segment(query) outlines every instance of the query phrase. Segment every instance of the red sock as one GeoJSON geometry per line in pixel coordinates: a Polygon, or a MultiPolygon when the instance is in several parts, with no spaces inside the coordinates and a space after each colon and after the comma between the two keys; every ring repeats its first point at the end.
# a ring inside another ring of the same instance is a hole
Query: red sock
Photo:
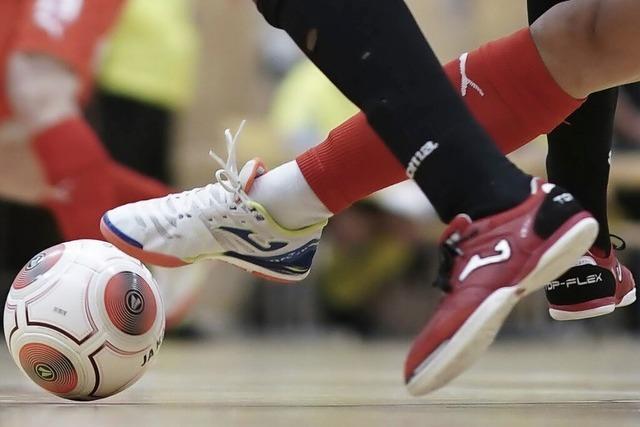
{"type": "MultiPolygon", "coordinates": [[[[540,56],[529,29],[525,28],[511,35],[486,44],[468,54],[466,61],[466,76],[479,87],[484,96],[469,83],[465,84],[466,94],[462,97],[478,122],[487,130],[503,153],[507,154],[519,148],[541,134],[549,133],[582,104],[585,100],[576,100],[559,87],[549,72],[540,56]]],[[[462,94],[463,86],[461,71],[462,61],[458,60],[445,65],[445,71],[457,90],[462,94]]]]}
{"type": "Polygon", "coordinates": [[[330,132],[325,141],[300,155],[296,160],[308,184],[322,202],[331,212],[336,213],[378,190],[407,179],[404,169],[369,125],[363,112],[354,116],[330,132]]]}
{"type": "Polygon", "coordinates": [[[59,190],[42,202],[52,213],[65,240],[85,238],[102,239],[99,227],[100,218],[104,212],[121,204],[139,200],[163,196],[169,192],[169,187],[114,162],[103,147],[94,132],[85,121],[78,117],[64,121],[43,131],[33,138],[32,147],[44,172],[47,182],[59,190]]]}
{"type": "Polygon", "coordinates": [[[83,119],[76,117],[64,121],[37,134],[32,141],[32,147],[38,159],[48,183],[57,188],[56,192],[42,202],[52,213],[64,238],[70,240],[85,238],[101,239],[99,228],[99,219],[106,209],[115,204],[115,192],[109,180],[104,178],[111,162],[110,158],[93,131],[83,119]]]}
{"type": "MultiPolygon", "coordinates": [[[[528,27],[509,36],[487,44],[465,56],[464,67],[465,75],[469,80],[462,81],[463,58],[445,64],[445,71],[476,119],[492,137],[503,152],[508,153],[520,147],[539,135],[550,131],[582,104],[583,100],[577,100],[569,96],[558,86],[542,61],[528,27]]],[[[399,163],[376,133],[370,128],[363,113],[359,113],[332,131],[324,142],[299,156],[297,162],[305,178],[318,197],[332,213],[337,213],[374,192],[407,179],[403,166],[399,163]]]]}
{"type": "Polygon", "coordinates": [[[49,184],[56,185],[66,178],[84,173],[89,169],[108,163],[110,158],[107,152],[101,144],[94,132],[83,119],[78,117],[68,119],[42,131],[34,137],[31,146],[39,160],[49,184]]]}

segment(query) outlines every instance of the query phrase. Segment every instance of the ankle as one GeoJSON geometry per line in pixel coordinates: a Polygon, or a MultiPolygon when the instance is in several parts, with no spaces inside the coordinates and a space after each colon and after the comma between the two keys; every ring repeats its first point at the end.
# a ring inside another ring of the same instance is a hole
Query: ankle
{"type": "Polygon", "coordinates": [[[257,178],[253,184],[249,196],[264,207],[280,226],[290,229],[300,229],[326,220],[333,215],[318,198],[309,186],[295,161],[290,161],[257,178]]]}

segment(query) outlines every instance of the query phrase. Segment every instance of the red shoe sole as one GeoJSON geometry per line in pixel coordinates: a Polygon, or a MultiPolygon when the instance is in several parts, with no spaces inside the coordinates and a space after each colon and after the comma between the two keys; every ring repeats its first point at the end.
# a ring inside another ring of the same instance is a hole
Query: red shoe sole
{"type": "Polygon", "coordinates": [[[107,241],[126,254],[138,259],[144,263],[146,263],[163,267],[173,268],[188,265],[189,263],[172,256],[146,251],[130,244],[113,232],[103,219],[101,219],[100,228],[102,234],[107,241]]]}

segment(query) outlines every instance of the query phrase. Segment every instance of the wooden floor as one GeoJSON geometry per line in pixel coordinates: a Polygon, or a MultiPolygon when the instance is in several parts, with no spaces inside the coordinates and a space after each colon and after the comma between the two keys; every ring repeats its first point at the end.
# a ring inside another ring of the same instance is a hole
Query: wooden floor
{"type": "Polygon", "coordinates": [[[412,398],[406,393],[401,381],[401,369],[407,342],[364,343],[339,337],[326,337],[314,339],[228,340],[198,345],[166,342],[152,371],[131,389],[115,397],[96,403],[72,403],[49,395],[29,383],[16,368],[5,351],[0,351],[0,426],[183,426],[352,426],[526,426],[638,426],[640,420],[640,340],[630,338],[598,341],[568,340],[503,341],[496,344],[475,367],[444,389],[425,398],[412,398]]]}

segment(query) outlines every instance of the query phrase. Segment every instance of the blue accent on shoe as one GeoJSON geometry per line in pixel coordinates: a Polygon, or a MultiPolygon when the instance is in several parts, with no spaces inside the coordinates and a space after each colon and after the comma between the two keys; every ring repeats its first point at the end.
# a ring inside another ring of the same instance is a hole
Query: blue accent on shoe
{"type": "Polygon", "coordinates": [[[278,273],[296,276],[302,275],[310,269],[319,241],[318,239],[314,239],[295,250],[278,256],[266,257],[254,256],[239,254],[233,251],[227,252],[225,254],[265,268],[278,273]]]}
{"type": "Polygon", "coordinates": [[[143,245],[134,239],[130,237],[117,228],[108,218],[108,213],[105,213],[102,218],[102,219],[109,229],[116,235],[130,245],[138,247],[139,249],[143,249],[143,245]]]}
{"type": "Polygon", "coordinates": [[[250,237],[254,233],[250,230],[230,227],[222,226],[217,228],[231,233],[239,237],[257,249],[263,251],[267,252],[274,251],[281,249],[287,245],[287,242],[276,241],[268,243],[268,246],[264,246],[250,237]]]}

